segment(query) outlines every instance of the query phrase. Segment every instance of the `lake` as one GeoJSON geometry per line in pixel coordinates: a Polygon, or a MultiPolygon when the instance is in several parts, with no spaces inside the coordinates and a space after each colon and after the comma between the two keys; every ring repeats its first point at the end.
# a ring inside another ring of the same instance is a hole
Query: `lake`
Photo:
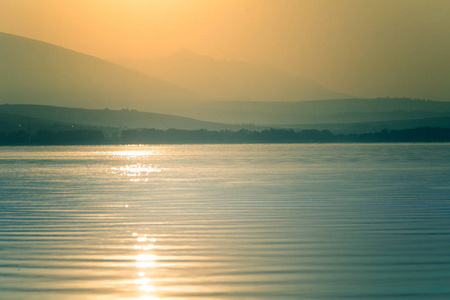
{"type": "Polygon", "coordinates": [[[450,144],[254,144],[250,145],[171,145],[0,147],[0,300],[49,299],[136,300],[165,299],[450,299],[450,144]]]}

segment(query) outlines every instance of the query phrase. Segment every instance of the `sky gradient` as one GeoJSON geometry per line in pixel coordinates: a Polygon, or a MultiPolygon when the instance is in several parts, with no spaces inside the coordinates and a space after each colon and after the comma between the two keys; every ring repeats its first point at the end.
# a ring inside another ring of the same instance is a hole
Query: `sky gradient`
{"type": "Polygon", "coordinates": [[[294,74],[307,76],[335,91],[361,97],[406,97],[450,100],[450,37],[450,0],[387,0],[369,1],[347,0],[241,0],[219,1],[197,0],[94,0],[1,0],[0,21],[0,31],[37,39],[106,59],[123,57],[130,58],[148,58],[156,56],[165,56],[182,48],[187,48],[198,53],[221,59],[266,63],[285,69],[294,74]]]}

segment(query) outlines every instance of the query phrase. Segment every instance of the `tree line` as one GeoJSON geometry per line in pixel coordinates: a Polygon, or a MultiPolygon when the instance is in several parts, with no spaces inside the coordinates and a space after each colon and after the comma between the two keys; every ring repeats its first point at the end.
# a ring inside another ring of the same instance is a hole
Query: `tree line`
{"type": "Polygon", "coordinates": [[[356,143],[360,142],[367,143],[392,142],[450,142],[450,128],[430,127],[423,127],[414,129],[396,130],[383,130],[379,132],[358,134],[334,134],[327,130],[309,130],[295,131],[291,129],[270,129],[259,131],[254,131],[243,129],[236,131],[225,130],[219,131],[170,129],[166,130],[152,129],[130,129],[108,134],[100,130],[93,130],[89,129],[57,131],[41,130],[34,132],[23,131],[0,132],[0,145],[90,145],[113,144],[168,144],[201,143],[356,143]]]}

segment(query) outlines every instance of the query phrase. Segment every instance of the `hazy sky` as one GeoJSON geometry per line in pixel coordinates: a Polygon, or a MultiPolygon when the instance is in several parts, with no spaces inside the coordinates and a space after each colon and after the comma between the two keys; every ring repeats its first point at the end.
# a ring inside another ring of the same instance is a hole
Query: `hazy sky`
{"type": "Polygon", "coordinates": [[[131,57],[142,58],[167,55],[184,47],[199,53],[218,58],[272,64],[296,74],[308,76],[326,86],[337,91],[358,96],[402,96],[450,100],[450,0],[227,0],[29,0],[0,0],[0,31],[30,37],[103,58],[131,57]]]}

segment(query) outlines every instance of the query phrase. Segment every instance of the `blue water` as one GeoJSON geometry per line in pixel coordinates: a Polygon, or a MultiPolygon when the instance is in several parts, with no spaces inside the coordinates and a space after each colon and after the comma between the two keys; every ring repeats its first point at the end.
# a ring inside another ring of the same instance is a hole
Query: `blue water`
{"type": "Polygon", "coordinates": [[[450,144],[297,144],[293,145],[175,145],[139,146],[0,147],[0,299],[91,299],[95,300],[112,299],[142,300],[149,299],[450,299],[450,144]]]}

